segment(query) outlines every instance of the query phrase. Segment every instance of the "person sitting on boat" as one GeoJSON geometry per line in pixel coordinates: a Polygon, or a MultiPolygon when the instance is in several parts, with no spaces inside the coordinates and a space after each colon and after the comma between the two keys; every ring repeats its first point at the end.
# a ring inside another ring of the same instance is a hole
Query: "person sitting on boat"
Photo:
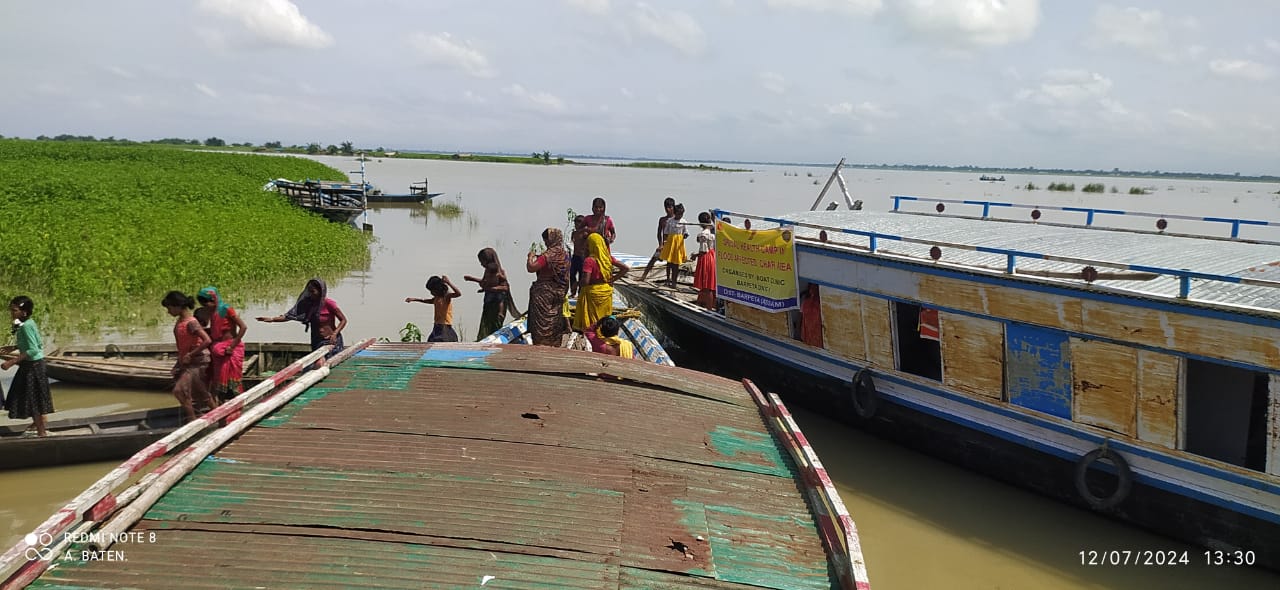
{"type": "Polygon", "coordinates": [[[12,331],[16,338],[16,346],[7,346],[0,349],[4,353],[18,353],[0,364],[0,369],[7,370],[17,365],[18,369],[12,381],[8,395],[4,400],[4,406],[10,419],[32,419],[36,434],[41,437],[47,436],[45,415],[54,411],[44,357],[42,339],[37,325],[31,317],[34,309],[34,302],[28,296],[16,296],[9,302],[9,311],[13,322],[12,331]]]}
{"type": "Polygon", "coordinates": [[[713,312],[716,308],[716,268],[714,227],[711,222],[711,214],[705,211],[700,213],[698,218],[702,229],[697,237],[698,251],[692,256],[697,260],[697,264],[694,276],[694,287],[698,289],[697,304],[713,312]]]}
{"type": "Polygon", "coordinates": [[[207,379],[210,356],[208,349],[212,342],[191,311],[194,307],[194,301],[182,292],[170,290],[160,303],[175,320],[173,329],[178,357],[171,373],[175,379],[173,394],[180,405],[188,421],[194,421],[196,417],[194,403],[198,401],[211,409],[218,407],[218,401],[208,390],[207,379]]]}
{"type": "Polygon", "coordinates": [[[559,347],[567,328],[562,312],[569,286],[569,260],[563,244],[563,232],[558,228],[548,227],[541,233],[546,250],[540,254],[530,251],[527,258],[526,271],[536,274],[536,280],[531,284],[527,323],[533,344],[559,347]]]}
{"type": "Polygon", "coordinates": [[[684,241],[687,236],[686,230],[683,226],[683,217],[685,210],[683,204],[677,203],[673,209],[673,216],[667,220],[666,234],[661,254],[662,259],[666,261],[667,284],[672,288],[676,287],[681,265],[688,260],[684,245],[684,241]]]}
{"type": "Polygon", "coordinates": [[[233,398],[243,392],[242,380],[245,348],[243,344],[243,339],[247,327],[234,308],[225,303],[215,286],[207,286],[199,291],[196,298],[201,307],[194,313],[203,325],[207,325],[210,338],[216,344],[211,347],[212,356],[209,368],[209,388],[214,395],[223,401],[233,398]]]}
{"type": "Polygon", "coordinates": [[[612,314],[613,288],[612,283],[626,274],[630,268],[612,256],[601,234],[591,233],[587,239],[588,256],[584,261],[583,282],[573,317],[573,330],[586,333],[588,329],[593,329],[601,319],[612,314]]]}
{"type": "Polygon", "coordinates": [[[611,218],[606,215],[606,201],[601,197],[598,196],[593,199],[592,206],[593,215],[585,217],[588,229],[592,232],[597,233],[603,236],[607,245],[611,245],[616,240],[616,232],[614,224],[611,218]]]}
{"type": "Polygon", "coordinates": [[[441,276],[431,276],[424,285],[433,296],[429,299],[406,297],[405,303],[416,302],[434,305],[434,325],[427,342],[460,342],[459,336],[452,325],[453,313],[453,305],[452,300],[462,295],[461,291],[450,280],[445,274],[441,276]]]}
{"type": "Polygon", "coordinates": [[[595,330],[588,331],[586,336],[591,345],[594,352],[625,358],[634,358],[634,346],[632,342],[619,337],[622,322],[616,316],[610,315],[601,319],[595,330]]]}
{"type": "Polygon", "coordinates": [[[477,257],[485,272],[481,277],[466,275],[463,280],[479,283],[479,292],[484,294],[482,313],[476,341],[481,340],[501,328],[508,311],[517,319],[521,314],[515,309],[514,302],[510,294],[510,287],[505,271],[502,267],[495,249],[487,247],[478,252],[477,257]]]}
{"type": "Polygon", "coordinates": [[[326,345],[332,345],[332,349],[327,353],[326,358],[331,358],[345,347],[341,333],[347,324],[347,318],[334,300],[327,297],[327,286],[322,278],[311,278],[293,306],[285,314],[272,317],[259,316],[255,319],[262,322],[274,322],[297,321],[304,324],[304,329],[310,332],[311,348],[316,350],[326,345]]]}
{"type": "Polygon", "coordinates": [[[674,209],[677,201],[672,197],[668,196],[664,200],[663,204],[665,213],[662,217],[658,218],[657,227],[657,246],[654,251],[649,262],[641,275],[640,280],[646,280],[648,275],[656,264],[656,262],[662,258],[662,251],[667,231],[667,223],[674,215],[674,209]]]}

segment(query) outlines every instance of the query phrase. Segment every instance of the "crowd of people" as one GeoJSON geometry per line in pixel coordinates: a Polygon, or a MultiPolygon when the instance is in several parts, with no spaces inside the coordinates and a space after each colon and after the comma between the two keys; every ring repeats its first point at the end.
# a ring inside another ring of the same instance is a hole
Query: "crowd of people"
{"type": "MultiPolygon", "coordinates": [[[[621,321],[613,315],[613,284],[632,270],[612,255],[611,247],[618,234],[602,197],[594,198],[591,215],[577,215],[567,244],[561,228],[548,227],[541,233],[543,248],[530,250],[524,268],[535,277],[529,291],[527,328],[534,345],[560,347],[569,331],[580,332],[596,352],[631,358],[634,346],[619,336],[621,321]],[[569,299],[578,300],[570,313],[569,299]]],[[[175,381],[173,393],[188,420],[196,418],[198,407],[213,408],[243,392],[244,338],[248,327],[236,310],[225,302],[215,286],[207,286],[191,297],[179,291],[168,292],[160,302],[174,319],[173,332],[178,357],[172,370],[175,381]]],[[[0,390],[0,401],[11,419],[31,419],[37,436],[47,436],[44,415],[54,411],[46,373],[42,340],[33,317],[34,302],[24,295],[10,301],[9,308],[16,345],[0,348],[0,352],[14,354],[0,369],[19,368],[7,395],[0,390]]],[[[292,307],[282,315],[256,317],[259,322],[299,321],[310,334],[311,350],[330,345],[329,358],[344,349],[342,334],[348,319],[336,302],[328,296],[324,279],[310,279],[292,307]]],[[[476,254],[483,271],[481,276],[463,276],[464,281],[475,282],[484,299],[477,341],[501,328],[507,316],[521,318],[505,271],[494,248],[484,248],[476,254]]],[[[665,284],[675,287],[681,266],[689,260],[685,244],[688,234],[684,206],[669,196],[663,203],[665,214],[657,220],[657,246],[640,279],[645,280],[658,261],[665,262],[665,284]]],[[[431,276],[425,284],[430,298],[405,297],[405,302],[430,304],[434,306],[433,326],[427,342],[455,342],[460,339],[453,325],[453,301],[463,293],[447,276],[431,276]]],[[[715,310],[715,236],[710,213],[702,212],[698,217],[697,249],[691,256],[697,262],[693,284],[698,293],[697,304],[715,310]]]]}

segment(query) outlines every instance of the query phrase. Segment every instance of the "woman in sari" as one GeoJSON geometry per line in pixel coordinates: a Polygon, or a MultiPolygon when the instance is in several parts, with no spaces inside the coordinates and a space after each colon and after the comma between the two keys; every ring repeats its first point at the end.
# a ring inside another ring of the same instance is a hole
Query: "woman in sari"
{"type": "Polygon", "coordinates": [[[587,240],[587,257],[584,259],[582,285],[573,318],[573,329],[580,331],[594,329],[596,324],[603,318],[612,315],[613,283],[630,270],[628,266],[613,258],[602,236],[597,233],[591,233],[587,240]]]}
{"type": "Polygon", "coordinates": [[[242,379],[244,356],[243,338],[247,327],[236,311],[222,300],[216,287],[208,286],[198,291],[197,298],[200,309],[196,311],[196,316],[203,324],[207,324],[210,337],[214,344],[210,347],[211,359],[209,370],[209,390],[223,402],[243,393],[242,379]],[[228,332],[230,337],[224,337],[228,332]]]}
{"type": "Polygon", "coordinates": [[[547,248],[541,255],[529,252],[526,267],[527,271],[537,275],[530,288],[529,311],[527,319],[529,332],[535,345],[560,346],[563,334],[568,330],[562,312],[569,285],[569,257],[564,247],[562,230],[548,226],[541,235],[547,248]]]}
{"type": "Polygon", "coordinates": [[[332,349],[327,353],[326,358],[333,357],[345,347],[341,333],[347,324],[347,318],[335,301],[327,297],[327,286],[322,278],[314,278],[309,281],[292,308],[282,315],[271,317],[258,317],[257,321],[272,322],[297,321],[304,324],[304,329],[310,331],[311,349],[315,350],[326,345],[333,345],[332,349]]]}

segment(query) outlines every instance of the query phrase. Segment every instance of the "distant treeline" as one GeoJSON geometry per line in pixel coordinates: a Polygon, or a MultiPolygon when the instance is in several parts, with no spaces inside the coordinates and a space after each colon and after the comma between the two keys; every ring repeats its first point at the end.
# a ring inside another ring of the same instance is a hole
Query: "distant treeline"
{"type": "Polygon", "coordinates": [[[1155,178],[1238,181],[1269,182],[1280,182],[1280,176],[1271,175],[1249,176],[1238,173],[1228,174],[1184,172],[1122,170],[1118,168],[1108,170],[1088,169],[1082,170],[1028,167],[1022,168],[993,168],[973,166],[958,166],[890,164],[852,164],[845,167],[886,170],[930,171],[1013,174],[1048,174],[1095,177],[1100,176],[1155,178]]]}

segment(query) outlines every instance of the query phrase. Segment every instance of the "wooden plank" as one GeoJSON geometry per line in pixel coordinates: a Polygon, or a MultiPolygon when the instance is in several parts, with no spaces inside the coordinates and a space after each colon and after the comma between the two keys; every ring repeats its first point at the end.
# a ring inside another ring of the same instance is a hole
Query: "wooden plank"
{"type": "Polygon", "coordinates": [[[1004,326],[1002,322],[943,312],[939,312],[943,368],[943,383],[947,386],[969,394],[1000,400],[1004,395],[1004,326]]]}
{"type": "Polygon", "coordinates": [[[1179,393],[1180,359],[1174,356],[1140,349],[1137,354],[1138,370],[1137,436],[1141,440],[1158,444],[1171,449],[1178,449],[1179,393]]]}
{"type": "Polygon", "coordinates": [[[726,316],[750,325],[759,329],[765,333],[783,338],[791,338],[789,315],[787,312],[770,313],[733,302],[726,302],[726,316]]]}
{"type": "Polygon", "coordinates": [[[1268,437],[1267,464],[1266,472],[1275,475],[1280,475],[1280,375],[1272,374],[1269,381],[1269,394],[1270,398],[1267,433],[1268,437]]]}
{"type": "Polygon", "coordinates": [[[891,314],[891,301],[864,295],[861,306],[863,315],[863,320],[866,356],[871,363],[885,370],[896,370],[891,314]]]}
{"type": "Polygon", "coordinates": [[[1280,329],[1222,320],[1095,301],[1086,301],[1083,306],[1084,320],[1088,331],[1099,335],[1165,349],[1265,367],[1280,367],[1280,329]]]}
{"type": "Polygon", "coordinates": [[[859,294],[833,288],[823,290],[821,297],[824,339],[827,349],[848,359],[865,363],[867,357],[863,325],[862,298],[859,294]]]}
{"type": "Polygon", "coordinates": [[[1101,341],[1070,338],[1070,347],[1072,366],[1073,404],[1073,418],[1075,422],[1101,427],[1131,437],[1135,436],[1137,408],[1137,349],[1101,341]]]}
{"type": "Polygon", "coordinates": [[[923,274],[919,281],[920,301],[937,304],[943,307],[984,315],[1015,319],[1025,323],[1073,331],[1081,331],[1081,299],[1011,287],[985,284],[972,281],[923,274]]]}

